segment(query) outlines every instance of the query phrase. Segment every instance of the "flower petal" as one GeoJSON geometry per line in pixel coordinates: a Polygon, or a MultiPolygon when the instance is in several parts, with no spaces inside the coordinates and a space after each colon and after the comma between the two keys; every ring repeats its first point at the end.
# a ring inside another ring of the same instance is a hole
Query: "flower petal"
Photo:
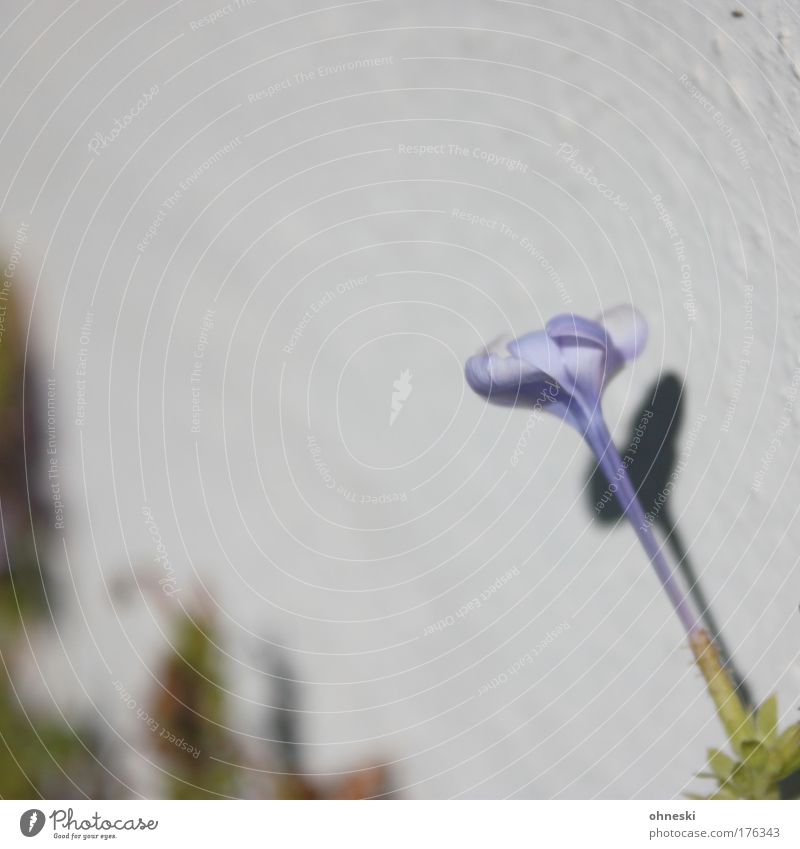
{"type": "Polygon", "coordinates": [[[565,313],[554,317],[547,322],[546,329],[548,336],[555,340],[559,340],[563,338],[572,338],[594,343],[601,348],[608,348],[609,337],[604,326],[600,323],[575,314],[565,313]]]}
{"type": "Polygon", "coordinates": [[[620,370],[626,361],[638,355],[646,342],[647,330],[643,317],[630,305],[607,310],[595,321],[569,313],[556,316],[547,323],[546,329],[526,334],[507,343],[503,351],[503,340],[496,340],[492,346],[467,361],[465,372],[468,383],[476,391],[495,403],[547,409],[585,433],[600,412],[600,402],[605,383],[620,370]]]}
{"type": "Polygon", "coordinates": [[[526,334],[508,343],[507,348],[512,357],[523,360],[560,383],[571,383],[569,376],[565,368],[562,353],[559,347],[544,329],[526,334]]]}
{"type": "Polygon", "coordinates": [[[547,324],[547,332],[561,352],[563,361],[570,376],[572,385],[579,391],[592,406],[596,406],[610,369],[616,369],[623,359],[614,352],[610,363],[608,355],[612,345],[603,326],[593,321],[574,314],[562,314],[551,319],[547,324]]]}
{"type": "Polygon", "coordinates": [[[511,357],[498,356],[497,354],[483,352],[468,359],[465,368],[466,380],[473,390],[486,396],[490,395],[505,394],[518,395],[523,384],[531,380],[541,376],[541,372],[537,369],[524,361],[511,357]]]}

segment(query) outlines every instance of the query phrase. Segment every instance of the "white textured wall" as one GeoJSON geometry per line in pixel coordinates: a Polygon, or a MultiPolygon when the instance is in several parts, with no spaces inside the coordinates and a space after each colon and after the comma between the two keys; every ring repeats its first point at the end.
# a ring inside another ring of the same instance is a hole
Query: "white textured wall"
{"type": "Polygon", "coordinates": [[[690,461],[676,484],[673,503],[726,633],[760,697],[777,688],[786,718],[796,717],[799,686],[797,404],[791,403],[798,358],[800,14],[794,2],[519,2],[357,2],[338,6],[257,0],[198,30],[190,24],[216,8],[217,2],[79,2],[62,9],[8,0],[0,51],[0,188],[8,243],[22,221],[31,228],[23,253],[33,301],[33,343],[56,379],[59,462],[67,500],[65,537],[56,534],[51,555],[67,597],[58,627],[66,653],[41,637],[36,654],[56,700],[74,713],[115,728],[129,744],[124,777],[145,794],[159,786],[135,748],[147,753],[148,738],[111,686],[118,678],[141,700],[167,641],[169,613],[207,586],[231,660],[229,685],[235,727],[255,735],[273,688],[258,670],[281,644],[303,686],[307,769],[334,772],[371,757],[393,762],[397,785],[410,797],[670,797],[684,791],[721,735],[679,629],[631,531],[593,525],[582,490],[589,455],[575,434],[552,419],[536,422],[519,465],[509,465],[527,416],[486,406],[462,382],[462,361],[486,338],[537,327],[565,307],[587,315],[622,300],[635,301],[652,326],[648,351],[608,391],[604,405],[611,429],[626,433],[647,385],[665,368],[687,376],[686,433],[700,425],[690,461]],[[161,578],[141,506],[150,507],[176,572],[177,597],[110,595],[110,582],[131,574],[161,578]],[[386,505],[353,503],[326,486],[306,443],[312,433],[336,484],[364,496],[405,492],[407,500],[386,505]],[[215,311],[199,379],[200,433],[192,433],[191,374],[204,314],[215,311]],[[565,622],[571,626],[505,685],[479,697],[478,691],[565,622]],[[484,604],[438,633],[424,632],[515,568],[519,572],[484,604]],[[367,281],[335,297],[308,321],[290,354],[282,350],[311,304],[342,281],[367,275],[367,281]],[[155,85],[158,92],[116,140],[93,154],[88,147],[155,85]],[[392,57],[380,66],[297,81],[299,72],[375,57],[392,57]],[[392,382],[410,369],[413,391],[393,426],[388,426],[392,382]],[[608,200],[557,151],[565,143],[618,200],[608,200]],[[75,425],[80,347],[88,348],[85,421],[75,425]],[[190,173],[237,136],[240,142],[165,207],[190,173]],[[667,211],[685,248],[689,290],[660,211],[667,211]],[[400,145],[460,145],[468,155],[400,153],[400,145]],[[505,224],[519,237],[453,217],[454,207],[505,224]],[[520,161],[514,170],[480,160],[475,149],[520,161]],[[166,211],[150,244],[137,248],[161,209],[166,211]],[[80,327],[92,312],[91,341],[83,347],[80,327]],[[289,79],[273,96],[247,97],[289,79]]]}

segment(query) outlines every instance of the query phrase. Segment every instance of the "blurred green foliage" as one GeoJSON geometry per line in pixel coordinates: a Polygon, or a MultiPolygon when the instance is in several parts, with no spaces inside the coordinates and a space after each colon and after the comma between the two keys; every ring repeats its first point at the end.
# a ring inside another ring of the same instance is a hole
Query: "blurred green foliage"
{"type": "Polygon", "coordinates": [[[700,775],[717,781],[718,787],[710,796],[692,796],[698,798],[730,800],[773,800],[798,798],[797,777],[800,772],[800,723],[795,723],[779,733],[778,724],[778,705],[776,696],[771,696],[756,710],[751,712],[742,703],[736,688],[708,634],[702,631],[692,636],[691,641],[697,664],[706,680],[707,688],[715,704],[719,718],[728,735],[735,758],[712,748],[708,754],[711,772],[700,775]]]}
{"type": "Polygon", "coordinates": [[[773,695],[754,713],[748,726],[746,736],[732,741],[731,745],[737,757],[733,758],[716,749],[708,750],[710,773],[704,773],[700,776],[717,781],[718,789],[706,798],[727,800],[742,799],[797,799],[796,790],[788,780],[800,770],[800,724],[791,725],[782,732],[778,733],[778,715],[777,698],[773,695]]]}
{"type": "Polygon", "coordinates": [[[0,668],[0,797],[7,799],[32,798],[72,798],[93,792],[98,786],[98,765],[87,745],[88,735],[80,735],[71,731],[65,723],[60,724],[36,715],[27,714],[18,699],[4,662],[0,668]]]}

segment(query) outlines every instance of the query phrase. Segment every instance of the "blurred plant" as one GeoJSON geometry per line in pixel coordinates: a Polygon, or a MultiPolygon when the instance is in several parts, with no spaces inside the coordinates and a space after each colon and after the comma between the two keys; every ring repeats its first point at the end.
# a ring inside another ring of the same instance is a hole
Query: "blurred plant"
{"type": "Polygon", "coordinates": [[[46,478],[40,473],[44,466],[45,452],[41,423],[44,419],[38,401],[39,395],[34,367],[26,360],[25,339],[19,307],[12,290],[5,290],[0,310],[0,588],[8,587],[9,591],[0,593],[0,613],[6,620],[46,609],[47,574],[41,569],[36,546],[47,540],[48,524],[48,505],[46,495],[46,478]]]}
{"type": "Polygon", "coordinates": [[[193,617],[185,613],[179,622],[174,651],[166,658],[159,676],[159,688],[152,711],[160,761],[169,777],[168,796],[177,799],[216,798],[234,796],[259,797],[273,795],[285,799],[356,799],[388,794],[387,772],[383,767],[368,765],[331,781],[316,780],[302,773],[298,753],[301,747],[297,718],[295,683],[283,664],[276,669],[277,703],[269,715],[274,729],[274,741],[278,743],[277,763],[271,762],[266,751],[259,749],[254,740],[249,741],[247,751],[243,749],[240,736],[233,733],[225,723],[226,703],[220,677],[225,656],[216,644],[213,622],[207,614],[193,617]],[[269,788],[262,781],[270,778],[269,788]]]}
{"type": "MultiPolygon", "coordinates": [[[[0,798],[9,799],[36,798],[70,798],[98,793],[101,786],[100,768],[93,752],[97,744],[90,734],[73,731],[64,723],[59,723],[39,713],[26,712],[9,674],[4,650],[0,672],[0,798]]],[[[7,634],[2,634],[5,646],[7,634]]]]}
{"type": "Polygon", "coordinates": [[[726,761],[721,753],[712,753],[712,769],[723,771],[724,780],[715,798],[778,798],[780,787],[800,766],[800,725],[793,726],[778,736],[772,718],[776,716],[775,701],[767,701],[758,713],[751,715],[742,704],[729,675],[721,663],[719,652],[676,580],[652,531],[653,519],[645,513],[628,472],[628,465],[621,459],[602,416],[601,396],[608,381],[643,350],[648,329],[642,316],[630,306],[620,306],[603,313],[594,321],[572,314],[559,315],[547,322],[546,328],[506,342],[497,342],[466,362],[465,375],[471,388],[492,402],[507,406],[520,406],[549,411],[577,429],[596,456],[598,466],[647,553],[656,574],[686,632],[691,647],[722,722],[741,762],[726,761]]]}
{"type": "Polygon", "coordinates": [[[231,733],[225,725],[225,701],[220,679],[224,656],[215,643],[213,622],[209,616],[193,617],[186,613],[178,622],[174,650],[164,661],[158,678],[159,684],[151,713],[157,724],[156,738],[161,760],[169,777],[168,798],[191,799],[230,797],[236,795],[236,769],[230,765],[235,748],[231,733]]]}
{"type": "Polygon", "coordinates": [[[299,755],[302,746],[298,718],[300,714],[295,681],[286,665],[278,663],[272,676],[276,686],[276,704],[273,713],[273,735],[279,747],[278,764],[274,774],[277,781],[277,796],[283,799],[366,799],[391,796],[388,770],[382,765],[369,764],[339,776],[332,780],[321,781],[303,773],[299,755]]]}
{"type": "Polygon", "coordinates": [[[25,341],[18,301],[10,287],[5,287],[0,305],[0,798],[72,798],[85,794],[100,797],[101,787],[119,789],[100,767],[96,754],[99,742],[83,728],[73,729],[59,719],[27,705],[14,679],[14,670],[31,649],[28,643],[30,630],[50,623],[47,615],[46,572],[41,567],[36,545],[47,539],[48,519],[46,484],[39,478],[45,455],[40,422],[42,418],[32,363],[26,362],[25,341]]]}
{"type": "MultiPolygon", "coordinates": [[[[31,360],[26,356],[22,317],[10,289],[6,288],[0,300],[0,798],[121,798],[131,791],[114,775],[113,749],[104,750],[101,738],[82,727],[72,728],[65,718],[28,707],[13,672],[31,661],[28,639],[31,630],[52,625],[52,603],[45,557],[52,519],[48,488],[43,410],[37,400],[44,395],[31,360]]],[[[212,617],[203,611],[195,617],[183,612],[176,623],[175,647],[162,662],[151,711],[147,713],[159,759],[168,777],[167,797],[179,799],[216,798],[234,796],[300,798],[366,798],[387,793],[386,774],[384,768],[368,766],[330,782],[318,782],[301,775],[296,759],[276,769],[265,757],[241,750],[240,739],[226,724],[226,701],[221,682],[226,657],[217,644],[212,617]]],[[[283,755],[298,748],[295,711],[278,707],[273,716],[295,743],[283,747],[283,755]]],[[[113,586],[120,603],[134,600],[129,585],[113,586]]],[[[157,586],[159,600],[165,598],[159,586],[144,579],[135,586],[157,586]]],[[[48,437],[51,414],[48,404],[48,437]]]]}

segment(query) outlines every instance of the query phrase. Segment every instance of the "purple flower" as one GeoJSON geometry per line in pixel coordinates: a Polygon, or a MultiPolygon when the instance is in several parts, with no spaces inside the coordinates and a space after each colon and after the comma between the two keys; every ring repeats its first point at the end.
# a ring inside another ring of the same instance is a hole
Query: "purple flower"
{"type": "Polygon", "coordinates": [[[570,313],[556,316],[544,328],[504,343],[498,342],[467,361],[465,371],[467,380],[472,389],[492,402],[508,406],[521,406],[545,409],[566,421],[578,430],[592,449],[624,512],[633,525],[671,602],[688,634],[696,631],[698,624],[664,557],[602,416],[601,397],[606,383],[643,350],[647,337],[647,325],[641,314],[628,304],[609,309],[593,321],[570,313]]]}

